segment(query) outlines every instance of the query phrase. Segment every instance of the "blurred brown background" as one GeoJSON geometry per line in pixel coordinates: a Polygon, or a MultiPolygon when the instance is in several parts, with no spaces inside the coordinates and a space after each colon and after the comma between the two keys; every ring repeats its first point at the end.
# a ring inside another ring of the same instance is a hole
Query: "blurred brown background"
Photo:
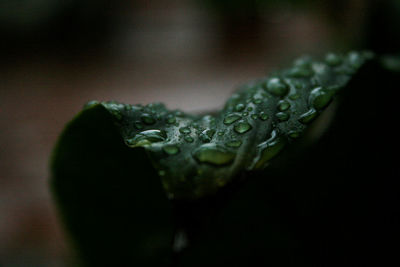
{"type": "Polygon", "coordinates": [[[341,51],[362,46],[374,1],[361,0],[341,1],[291,1],[157,0],[151,1],[63,0],[0,0],[0,229],[0,266],[67,266],[69,257],[66,241],[56,214],[47,183],[49,178],[48,163],[52,148],[64,126],[88,100],[115,100],[132,104],[162,101],[170,108],[178,108],[188,111],[212,110],[221,107],[236,86],[249,80],[263,76],[275,67],[284,66],[292,59],[304,53],[318,55],[328,50],[341,51]]]}

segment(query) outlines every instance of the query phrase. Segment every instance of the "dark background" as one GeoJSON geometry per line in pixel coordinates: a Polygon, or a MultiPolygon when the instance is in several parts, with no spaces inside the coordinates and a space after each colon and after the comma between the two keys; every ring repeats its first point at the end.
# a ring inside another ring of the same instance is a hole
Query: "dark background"
{"type": "Polygon", "coordinates": [[[358,48],[370,48],[382,53],[397,52],[399,45],[399,1],[350,0],[346,1],[289,1],[159,0],[113,1],[72,0],[68,1],[32,0],[0,1],[0,214],[0,266],[65,266],[69,257],[65,238],[58,220],[48,187],[48,161],[55,142],[64,126],[88,100],[115,100],[131,104],[161,101],[169,107],[195,112],[220,108],[236,86],[249,80],[263,76],[275,68],[285,65],[300,54],[320,55],[329,50],[342,51],[358,48]]]}

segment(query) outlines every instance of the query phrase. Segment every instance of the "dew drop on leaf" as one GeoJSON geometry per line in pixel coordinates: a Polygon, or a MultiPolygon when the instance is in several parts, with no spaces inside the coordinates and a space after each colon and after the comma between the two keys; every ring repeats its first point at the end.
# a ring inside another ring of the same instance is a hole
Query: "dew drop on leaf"
{"type": "Polygon", "coordinates": [[[284,96],[288,93],[289,87],[279,78],[270,78],[267,83],[266,88],[270,93],[276,96],[284,96]]]}
{"type": "Polygon", "coordinates": [[[184,137],[184,140],[189,143],[192,143],[194,140],[191,136],[187,135],[184,137]]]}
{"type": "Polygon", "coordinates": [[[244,110],[245,106],[244,104],[240,103],[236,105],[235,110],[239,112],[244,110]]]}
{"type": "Polygon", "coordinates": [[[167,137],[166,132],[162,130],[148,130],[137,134],[132,138],[128,139],[126,142],[128,146],[133,147],[148,145],[152,143],[164,141],[167,137]]]}
{"type": "Polygon", "coordinates": [[[122,120],[122,116],[121,111],[117,108],[110,108],[108,109],[117,120],[122,120]]]}
{"type": "Polygon", "coordinates": [[[255,98],[253,101],[254,104],[258,104],[262,103],[262,99],[259,98],[255,98]]]}
{"type": "Polygon", "coordinates": [[[264,112],[260,112],[259,116],[261,120],[265,121],[266,120],[269,118],[269,115],[264,112]]]}
{"type": "Polygon", "coordinates": [[[84,109],[92,107],[98,104],[99,104],[99,102],[94,100],[92,101],[87,102],[84,106],[84,109]]]}
{"type": "Polygon", "coordinates": [[[282,122],[287,121],[290,117],[290,115],[288,113],[284,112],[279,112],[275,114],[275,115],[280,122],[282,122]]]}
{"type": "Polygon", "coordinates": [[[341,64],[342,63],[342,59],[339,55],[332,53],[328,53],[325,58],[325,62],[329,65],[332,66],[336,66],[341,64]]]}
{"type": "Polygon", "coordinates": [[[292,77],[297,78],[306,78],[311,76],[315,73],[314,72],[311,68],[307,67],[294,67],[289,71],[289,75],[292,77]]]}
{"type": "Polygon", "coordinates": [[[152,115],[145,113],[146,114],[142,114],[141,119],[142,122],[148,125],[151,125],[155,123],[155,120],[152,115]]]}
{"type": "Polygon", "coordinates": [[[191,132],[190,128],[188,127],[181,127],[179,130],[180,133],[185,134],[190,134],[191,132]]]}
{"type": "Polygon", "coordinates": [[[359,53],[355,52],[350,52],[348,56],[349,63],[351,67],[355,68],[359,68],[362,64],[363,63],[363,59],[359,53]]]}
{"type": "Polygon", "coordinates": [[[332,100],[333,94],[332,92],[327,91],[321,87],[317,87],[310,92],[309,99],[309,104],[314,108],[317,110],[321,110],[327,106],[330,102],[332,100]]]}
{"type": "Polygon", "coordinates": [[[178,153],[179,152],[179,148],[175,145],[165,145],[164,147],[163,145],[163,150],[166,154],[170,155],[174,155],[178,153]]]}
{"type": "Polygon", "coordinates": [[[224,119],[223,123],[227,125],[229,125],[233,123],[241,118],[241,116],[237,114],[231,114],[227,115],[224,119]]]}
{"type": "Polygon", "coordinates": [[[175,115],[174,117],[172,114],[169,114],[167,117],[167,123],[172,124],[174,124],[176,121],[175,115]]]}
{"type": "Polygon", "coordinates": [[[285,100],[282,100],[278,102],[278,110],[281,111],[285,111],[289,109],[290,108],[290,104],[289,102],[285,100]]]}
{"type": "Polygon", "coordinates": [[[280,152],[284,147],[286,143],[284,139],[281,137],[277,137],[277,133],[274,130],[271,134],[271,138],[257,146],[257,155],[253,163],[250,168],[251,169],[257,169],[264,168],[268,162],[280,152]]]}
{"type": "Polygon", "coordinates": [[[307,124],[313,121],[316,117],[318,113],[317,112],[315,109],[310,109],[310,110],[304,113],[299,117],[299,121],[304,124],[307,124]]]}
{"type": "Polygon", "coordinates": [[[206,129],[208,130],[204,130],[199,136],[200,140],[203,142],[210,142],[212,138],[215,133],[215,130],[211,129],[206,129]]]}
{"type": "Polygon", "coordinates": [[[205,134],[210,138],[212,138],[214,135],[216,131],[213,129],[207,129],[206,131],[205,129],[205,134]]]}
{"type": "Polygon", "coordinates": [[[226,146],[236,148],[240,147],[242,143],[242,141],[238,140],[232,140],[234,141],[230,141],[226,143],[226,146]]]}
{"type": "Polygon", "coordinates": [[[196,160],[202,163],[208,163],[214,165],[224,165],[232,163],[236,155],[235,153],[225,150],[224,148],[214,144],[206,144],[199,147],[199,148],[194,151],[193,155],[196,160]]]}
{"type": "Polygon", "coordinates": [[[248,122],[244,121],[239,121],[234,127],[234,131],[240,134],[242,134],[248,132],[252,127],[248,122]]]}
{"type": "Polygon", "coordinates": [[[300,95],[296,93],[295,94],[289,95],[288,99],[289,98],[291,100],[296,100],[301,97],[300,96],[300,95]]]}

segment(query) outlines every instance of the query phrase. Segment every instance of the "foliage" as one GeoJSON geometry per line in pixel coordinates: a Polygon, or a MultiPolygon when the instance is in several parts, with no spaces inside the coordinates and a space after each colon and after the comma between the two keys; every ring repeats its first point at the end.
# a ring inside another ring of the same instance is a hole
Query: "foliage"
{"type": "MultiPolygon", "coordinates": [[[[297,178],[306,173],[311,180],[313,173],[302,170],[305,158],[295,168],[298,173],[288,175],[287,166],[294,166],[290,155],[283,168],[278,164],[265,169],[281,151],[292,149],[291,144],[301,137],[310,124],[329,105],[339,92],[347,92],[365,85],[372,67],[383,72],[381,67],[376,67],[374,56],[369,52],[351,52],[343,55],[329,53],[323,61],[315,61],[308,57],[303,57],[295,61],[292,67],[242,86],[228,101],[220,112],[204,116],[187,114],[179,110],[169,111],[163,104],[131,105],[112,102],[99,103],[93,100],[67,126],[60,138],[52,158],[52,186],[66,225],[84,262],[90,265],[124,265],[157,266],[161,265],[204,266],[207,262],[199,260],[205,253],[209,256],[206,260],[222,264],[240,262],[244,264],[262,259],[265,264],[278,261],[282,257],[289,261],[302,262],[307,257],[305,251],[295,249],[304,246],[296,235],[302,229],[285,229],[288,225],[281,222],[282,214],[290,205],[277,210],[268,203],[274,200],[262,193],[279,198],[278,192],[263,186],[267,176],[278,178],[292,177],[297,178]]],[[[326,165],[319,152],[308,156],[319,164],[312,170],[322,179],[326,165]]],[[[295,181],[289,180],[304,192],[309,192],[295,181]]],[[[301,218],[299,212],[291,210],[301,218]]],[[[335,147],[331,147],[334,155],[335,147]]]]}

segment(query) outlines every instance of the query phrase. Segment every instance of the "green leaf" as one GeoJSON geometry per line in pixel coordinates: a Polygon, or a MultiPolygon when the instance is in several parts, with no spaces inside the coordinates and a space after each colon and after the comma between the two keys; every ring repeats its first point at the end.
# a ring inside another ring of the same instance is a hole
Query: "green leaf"
{"type": "Polygon", "coordinates": [[[352,77],[373,55],[368,52],[351,52],[345,55],[328,54],[323,61],[315,61],[306,56],[295,61],[292,67],[245,85],[229,98],[224,108],[219,113],[201,116],[188,114],[178,110],[171,111],[158,102],[146,106],[94,101],[87,104],[83,111],[68,125],[60,138],[53,155],[52,164],[52,184],[65,222],[85,262],[96,265],[107,262],[115,264],[128,262],[146,266],[168,263],[171,259],[174,228],[172,220],[171,202],[167,199],[197,199],[212,195],[246,172],[264,169],[284,148],[302,135],[309,125],[328,106],[339,90],[346,86],[352,77]]]}
{"type": "MultiPolygon", "coordinates": [[[[265,171],[245,173],[246,180],[235,185],[234,190],[222,190],[215,195],[224,202],[218,213],[211,217],[204,228],[198,231],[190,246],[180,254],[178,266],[203,266],[211,264],[218,266],[354,266],[381,264],[382,259],[386,262],[398,262],[397,254],[392,245],[399,238],[397,217],[399,179],[398,154],[400,146],[397,129],[398,115],[397,109],[399,74],[385,70],[379,65],[381,57],[376,62],[370,63],[355,74],[334,106],[335,117],[327,131],[305,149],[298,149],[304,139],[285,149],[285,154],[280,156],[265,171]]],[[[315,124],[324,123],[324,116],[315,124]]],[[[215,201],[208,207],[214,207],[219,201],[215,201]]],[[[333,110],[325,111],[323,116],[333,110]]],[[[311,131],[305,137],[311,136],[311,131]]]]}
{"type": "Polygon", "coordinates": [[[223,110],[215,115],[196,116],[177,111],[168,111],[163,104],[155,103],[146,106],[122,104],[111,102],[100,103],[90,102],[82,114],[93,109],[99,110],[103,108],[110,112],[124,142],[133,150],[143,147],[161,178],[164,188],[170,198],[196,198],[213,193],[231,181],[233,177],[246,170],[262,169],[289,143],[300,136],[307,127],[329,104],[336,93],[347,84],[353,74],[371,57],[370,53],[352,52],[344,56],[332,54],[328,54],[323,62],[314,61],[307,57],[297,59],[292,67],[264,78],[245,85],[228,100],[223,110]]]}
{"type": "Polygon", "coordinates": [[[170,202],[165,195],[157,174],[146,158],[144,148],[131,149],[125,145],[113,123],[113,117],[101,106],[96,106],[82,112],[71,122],[66,127],[54,151],[51,167],[53,175],[51,184],[64,221],[67,229],[71,235],[79,255],[83,262],[89,266],[132,266],[136,264],[140,266],[159,266],[168,262],[171,255],[171,246],[173,235],[173,228],[170,202]]]}

